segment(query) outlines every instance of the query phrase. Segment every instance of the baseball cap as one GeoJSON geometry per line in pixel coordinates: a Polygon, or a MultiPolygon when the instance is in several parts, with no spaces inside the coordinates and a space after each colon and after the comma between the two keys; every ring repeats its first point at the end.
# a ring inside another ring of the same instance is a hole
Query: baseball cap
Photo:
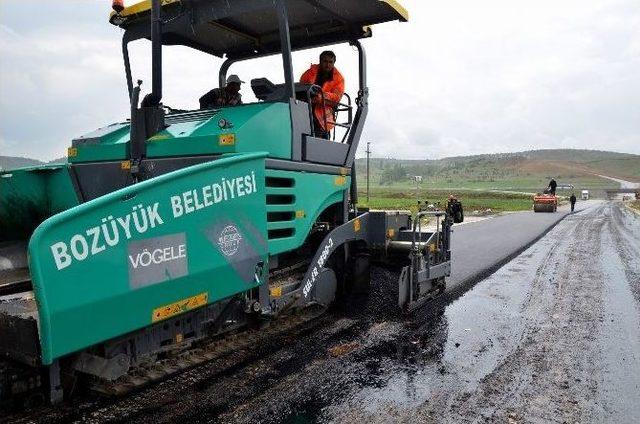
{"type": "Polygon", "coordinates": [[[236,83],[240,84],[245,82],[239,79],[238,75],[233,74],[228,76],[226,83],[228,84],[231,83],[236,83]]]}

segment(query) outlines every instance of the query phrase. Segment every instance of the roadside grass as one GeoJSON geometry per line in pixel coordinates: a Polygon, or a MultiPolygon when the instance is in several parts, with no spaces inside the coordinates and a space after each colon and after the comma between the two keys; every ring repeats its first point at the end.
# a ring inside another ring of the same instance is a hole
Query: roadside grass
{"type": "Polygon", "coordinates": [[[636,200],[628,203],[628,205],[632,208],[637,210],[640,211],[640,200],[636,200]]]}
{"type": "Polygon", "coordinates": [[[450,194],[454,193],[462,203],[467,214],[471,214],[475,211],[484,211],[490,208],[492,212],[519,211],[532,209],[532,200],[531,195],[518,193],[510,193],[470,190],[421,190],[417,198],[415,189],[385,187],[380,189],[376,187],[371,190],[369,203],[366,199],[366,191],[359,191],[359,205],[373,209],[405,209],[416,212],[418,199],[423,203],[434,204],[440,203],[440,206],[444,208],[450,194]]]}

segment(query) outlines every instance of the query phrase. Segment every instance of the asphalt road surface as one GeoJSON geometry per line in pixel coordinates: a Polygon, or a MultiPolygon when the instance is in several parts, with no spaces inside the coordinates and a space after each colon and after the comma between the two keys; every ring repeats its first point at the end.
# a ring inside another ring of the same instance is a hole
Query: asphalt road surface
{"type": "MultiPolygon", "coordinates": [[[[463,290],[471,283],[476,282],[494,271],[542,236],[568,213],[568,206],[559,208],[557,213],[545,213],[523,212],[506,214],[485,220],[461,225],[455,225],[452,240],[452,274],[447,283],[447,290],[463,290]]],[[[588,207],[593,202],[581,202],[576,204],[576,212],[588,207]]]]}
{"type": "Polygon", "coordinates": [[[537,241],[562,214],[514,214],[456,227],[454,235],[455,273],[451,278],[447,294],[408,318],[396,313],[396,275],[384,269],[374,269],[371,295],[341,304],[328,313],[279,335],[256,339],[253,344],[124,398],[109,399],[87,396],[55,408],[43,408],[5,418],[13,422],[228,422],[232,423],[393,422],[535,422],[639,422],[640,416],[640,219],[617,203],[583,202],[577,212],[567,216],[537,241]],[[499,268],[493,275],[474,285],[487,267],[499,268]],[[534,243],[520,254],[514,253],[534,243]]]}

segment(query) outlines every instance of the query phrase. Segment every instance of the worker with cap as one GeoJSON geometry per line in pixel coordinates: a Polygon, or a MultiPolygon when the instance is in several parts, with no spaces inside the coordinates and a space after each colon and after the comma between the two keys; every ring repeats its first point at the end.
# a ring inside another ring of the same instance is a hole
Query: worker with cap
{"type": "Polygon", "coordinates": [[[570,195],[571,212],[574,212],[574,210],[577,199],[574,193],[572,193],[571,197],[570,195]]]}
{"type": "Polygon", "coordinates": [[[329,139],[331,130],[335,127],[335,111],[345,91],[345,83],[344,78],[340,72],[335,68],[336,56],[333,51],[323,51],[320,55],[319,64],[312,64],[310,68],[301,76],[300,82],[304,84],[309,84],[319,87],[312,99],[314,114],[314,123],[315,135],[322,138],[329,139]]]}
{"type": "Polygon", "coordinates": [[[245,82],[239,79],[238,75],[233,74],[228,77],[224,88],[215,88],[204,95],[199,99],[200,105],[200,109],[206,109],[224,106],[234,106],[242,104],[242,101],[240,92],[241,84],[245,82]]]}

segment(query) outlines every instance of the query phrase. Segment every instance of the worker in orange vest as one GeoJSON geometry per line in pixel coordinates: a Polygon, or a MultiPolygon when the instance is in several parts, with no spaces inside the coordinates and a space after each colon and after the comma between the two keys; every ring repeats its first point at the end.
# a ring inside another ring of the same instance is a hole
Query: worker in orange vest
{"type": "Polygon", "coordinates": [[[333,51],[325,51],[320,54],[319,64],[312,64],[310,68],[301,76],[300,82],[306,84],[312,84],[321,87],[323,96],[318,93],[313,97],[312,102],[314,106],[314,121],[315,135],[319,137],[329,139],[330,137],[330,131],[335,127],[335,110],[344,93],[345,87],[344,79],[342,75],[335,67],[336,56],[333,51]]]}

